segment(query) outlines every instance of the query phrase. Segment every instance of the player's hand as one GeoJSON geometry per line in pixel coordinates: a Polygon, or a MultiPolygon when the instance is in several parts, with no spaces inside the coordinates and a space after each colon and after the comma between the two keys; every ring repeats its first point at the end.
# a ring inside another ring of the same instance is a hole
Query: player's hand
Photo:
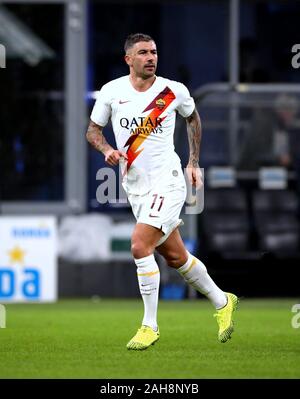
{"type": "Polygon", "coordinates": [[[195,187],[197,191],[203,187],[203,182],[202,180],[203,178],[201,170],[198,164],[195,166],[189,163],[186,168],[188,179],[191,185],[195,187]]]}
{"type": "Polygon", "coordinates": [[[113,150],[109,150],[105,155],[105,162],[109,164],[110,166],[114,166],[118,165],[119,162],[122,157],[123,157],[126,159],[128,159],[127,154],[124,152],[117,150],[111,149],[113,150]]]}

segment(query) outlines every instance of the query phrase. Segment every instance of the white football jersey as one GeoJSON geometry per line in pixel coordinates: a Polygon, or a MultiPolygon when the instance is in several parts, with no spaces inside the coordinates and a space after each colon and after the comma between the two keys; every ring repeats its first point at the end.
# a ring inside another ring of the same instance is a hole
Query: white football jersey
{"type": "Polygon", "coordinates": [[[127,153],[128,161],[123,159],[120,163],[123,179],[123,187],[127,193],[141,195],[147,193],[157,184],[168,180],[172,171],[181,169],[180,160],[174,149],[174,134],[176,115],[176,111],[185,118],[191,115],[195,107],[194,101],[186,87],[181,83],[157,76],[152,86],[144,92],[140,92],[134,89],[128,75],[109,82],[103,86],[99,92],[91,114],[91,120],[103,128],[111,118],[114,133],[118,149],[127,153]]]}

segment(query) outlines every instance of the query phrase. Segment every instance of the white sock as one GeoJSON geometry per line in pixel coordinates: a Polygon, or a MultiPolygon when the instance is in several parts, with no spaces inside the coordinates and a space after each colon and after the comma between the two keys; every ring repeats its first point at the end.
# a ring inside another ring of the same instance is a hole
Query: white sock
{"type": "Polygon", "coordinates": [[[205,265],[198,259],[192,255],[187,251],[188,256],[188,260],[184,265],[177,269],[187,283],[191,285],[195,289],[207,297],[212,303],[217,310],[225,306],[227,302],[227,297],[225,293],[216,285],[207,272],[205,265]]]}
{"type": "Polygon", "coordinates": [[[154,255],[150,255],[143,258],[138,259],[134,259],[135,263],[137,267],[137,273],[140,291],[143,299],[144,305],[144,317],[142,323],[142,325],[150,326],[153,330],[157,331],[157,314],[158,300],[160,277],[160,272],[157,264],[155,260],[154,255]]]}

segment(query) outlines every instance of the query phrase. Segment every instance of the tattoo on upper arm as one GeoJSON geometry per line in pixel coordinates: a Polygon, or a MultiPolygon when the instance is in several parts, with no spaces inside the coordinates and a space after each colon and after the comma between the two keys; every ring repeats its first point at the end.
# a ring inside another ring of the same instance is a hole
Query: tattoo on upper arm
{"type": "Polygon", "coordinates": [[[102,132],[103,128],[92,121],[90,121],[86,135],[88,142],[97,150],[103,153],[112,148],[107,142],[102,132]]]}
{"type": "Polygon", "coordinates": [[[188,138],[190,150],[189,164],[192,164],[193,168],[198,166],[200,147],[202,131],[201,126],[201,122],[200,117],[196,108],[195,109],[191,115],[187,118],[186,118],[188,138]]]}

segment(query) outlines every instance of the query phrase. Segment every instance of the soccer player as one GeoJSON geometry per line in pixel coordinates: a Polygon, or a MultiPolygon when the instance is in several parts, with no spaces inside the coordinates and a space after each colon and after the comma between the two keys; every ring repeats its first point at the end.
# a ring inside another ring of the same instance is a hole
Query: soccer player
{"type": "Polygon", "coordinates": [[[144,305],[144,315],[141,326],[127,345],[127,349],[144,350],[156,342],[160,336],[157,320],[157,314],[160,274],[154,255],[155,249],[163,256],[169,266],[176,269],[187,283],[208,298],[216,309],[216,316],[219,328],[218,336],[219,342],[225,342],[230,338],[233,331],[233,313],[237,306],[238,298],[233,294],[223,292],[210,277],[204,264],[186,250],[178,228],[182,222],[179,216],[186,197],[186,186],[180,160],[174,149],[173,138],[177,111],[186,120],[190,154],[189,161],[186,168],[189,182],[198,189],[203,185],[201,171],[198,165],[201,135],[201,122],[193,100],[184,84],[155,75],[158,57],[155,41],[147,34],[138,33],[129,35],[125,43],[125,61],[129,67],[129,74],[109,82],[101,88],[91,114],[91,119],[87,133],[87,139],[94,148],[104,154],[106,162],[111,166],[120,164],[123,179],[122,184],[126,192],[137,222],[132,235],[131,250],[137,269],[138,282],[144,305]],[[117,149],[112,148],[103,136],[103,129],[111,118],[117,149]]]}

